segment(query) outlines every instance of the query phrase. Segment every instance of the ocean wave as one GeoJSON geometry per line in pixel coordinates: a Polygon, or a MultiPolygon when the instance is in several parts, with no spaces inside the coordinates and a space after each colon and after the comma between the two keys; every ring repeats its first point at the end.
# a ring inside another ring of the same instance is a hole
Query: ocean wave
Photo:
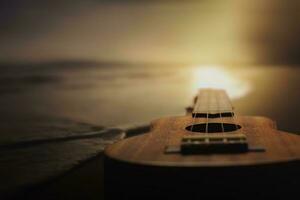
{"type": "Polygon", "coordinates": [[[0,158],[0,167],[1,177],[3,180],[7,180],[5,184],[0,185],[0,199],[2,194],[7,195],[12,195],[26,188],[29,188],[35,185],[60,176],[87,160],[101,153],[107,145],[125,137],[125,133],[122,129],[112,128],[107,128],[100,131],[88,132],[66,136],[51,138],[27,140],[17,142],[9,144],[1,145],[0,158]]]}
{"type": "Polygon", "coordinates": [[[20,148],[24,148],[29,147],[35,145],[40,145],[52,143],[64,142],[74,140],[84,139],[97,138],[101,138],[105,139],[105,142],[109,144],[117,138],[121,138],[125,137],[125,133],[121,130],[116,128],[109,128],[99,131],[95,131],[77,134],[70,135],[66,136],[58,136],[54,138],[47,138],[37,139],[25,140],[12,143],[4,144],[0,145],[0,150],[6,150],[20,148]]]}

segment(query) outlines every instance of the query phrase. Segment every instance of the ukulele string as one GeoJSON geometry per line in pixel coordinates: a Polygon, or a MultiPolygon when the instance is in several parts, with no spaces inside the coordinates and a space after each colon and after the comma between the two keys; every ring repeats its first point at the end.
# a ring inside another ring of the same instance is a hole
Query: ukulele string
{"type": "Polygon", "coordinates": [[[231,114],[232,120],[233,118],[233,123],[235,126],[235,127],[236,132],[239,128],[237,123],[236,118],[232,110],[231,114]]]}
{"type": "Polygon", "coordinates": [[[207,111],[206,118],[206,123],[205,134],[208,135],[208,130],[209,118],[209,114],[207,111]]]}
{"type": "Polygon", "coordinates": [[[230,112],[231,114],[232,120],[233,118],[233,123],[235,126],[235,130],[237,131],[239,129],[236,119],[235,115],[233,111],[234,111],[234,107],[233,107],[232,103],[229,98],[228,95],[225,95],[227,99],[227,102],[229,102],[231,110],[230,112]]]}
{"type": "MultiPolygon", "coordinates": [[[[220,108],[220,99],[223,99],[221,98],[222,94],[220,92],[219,95],[219,101],[216,102],[218,102],[217,106],[218,104],[218,108],[221,122],[222,133],[225,134],[224,124],[222,114],[222,112],[220,108]]],[[[217,100],[217,98],[215,99],[217,100]]]]}
{"type": "Polygon", "coordinates": [[[206,137],[208,135],[209,129],[208,131],[209,127],[208,128],[209,120],[209,113],[210,105],[211,101],[210,103],[211,95],[211,91],[208,91],[209,96],[208,94],[207,96],[209,97],[206,99],[209,99],[208,102],[206,117],[206,126],[205,131],[206,137]]]}
{"type": "Polygon", "coordinates": [[[194,110],[196,111],[194,115],[194,117],[192,112],[192,117],[193,117],[192,121],[191,131],[193,132],[194,128],[194,125],[196,121],[197,115],[197,111],[200,106],[199,104],[199,100],[202,95],[202,92],[200,92],[197,97],[197,99],[196,104],[194,110]]]}

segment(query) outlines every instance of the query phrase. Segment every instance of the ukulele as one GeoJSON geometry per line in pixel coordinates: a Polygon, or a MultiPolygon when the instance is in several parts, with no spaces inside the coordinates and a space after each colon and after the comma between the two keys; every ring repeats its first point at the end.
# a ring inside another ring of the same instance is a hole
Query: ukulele
{"type": "Polygon", "coordinates": [[[297,195],[298,182],[300,181],[300,139],[298,135],[284,132],[277,130],[275,122],[265,117],[255,116],[236,116],[229,98],[224,90],[214,89],[200,89],[194,101],[194,105],[187,110],[186,116],[175,116],[158,119],[152,122],[150,132],[122,140],[109,146],[105,150],[104,164],[105,168],[105,194],[108,199],[115,199],[153,197],[164,197],[173,199],[213,197],[221,197],[226,196],[239,199],[248,197],[252,199],[262,198],[273,196],[284,198],[297,195]]]}

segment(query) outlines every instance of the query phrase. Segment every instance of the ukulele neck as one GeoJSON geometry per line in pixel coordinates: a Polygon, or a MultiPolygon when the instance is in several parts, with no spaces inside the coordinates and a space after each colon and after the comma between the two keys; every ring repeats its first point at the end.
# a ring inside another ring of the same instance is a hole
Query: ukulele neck
{"type": "Polygon", "coordinates": [[[193,111],[192,112],[193,117],[213,118],[222,117],[232,117],[234,114],[232,105],[230,100],[227,94],[224,90],[218,89],[200,89],[197,95],[193,111]]]}

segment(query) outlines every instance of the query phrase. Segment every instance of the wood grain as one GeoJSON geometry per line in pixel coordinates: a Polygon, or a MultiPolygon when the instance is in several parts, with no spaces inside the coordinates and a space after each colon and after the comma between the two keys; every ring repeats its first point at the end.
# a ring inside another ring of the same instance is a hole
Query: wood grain
{"type": "Polygon", "coordinates": [[[191,135],[195,134],[185,130],[185,127],[193,123],[207,123],[206,119],[198,118],[194,121],[190,114],[186,116],[170,117],[160,119],[153,122],[151,132],[146,134],[137,136],[123,140],[107,147],[104,154],[110,159],[117,161],[138,165],[178,167],[195,167],[199,168],[208,167],[232,167],[248,165],[258,165],[291,162],[300,160],[300,137],[296,135],[276,130],[276,124],[271,120],[264,117],[249,117],[245,116],[232,118],[214,119],[209,119],[209,122],[232,123],[237,123],[243,127],[237,131],[246,134],[250,146],[262,146],[267,150],[264,152],[251,152],[236,154],[220,154],[198,155],[164,154],[164,149],[166,145],[179,145],[182,137],[185,135],[191,135]]]}

